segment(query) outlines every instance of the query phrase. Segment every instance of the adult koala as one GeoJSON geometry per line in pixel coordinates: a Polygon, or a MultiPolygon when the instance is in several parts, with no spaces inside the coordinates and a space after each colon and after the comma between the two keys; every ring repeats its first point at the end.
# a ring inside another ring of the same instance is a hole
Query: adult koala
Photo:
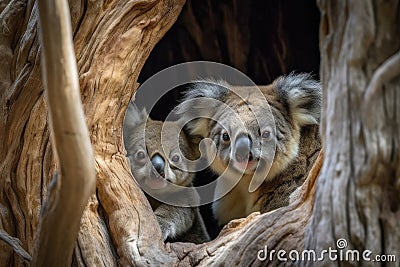
{"type": "Polygon", "coordinates": [[[182,101],[177,110],[189,131],[193,135],[212,140],[214,145],[205,145],[206,157],[210,163],[210,168],[219,175],[215,192],[215,198],[225,195],[213,203],[213,212],[220,225],[225,224],[232,219],[244,217],[255,211],[260,211],[266,199],[264,195],[266,184],[282,172],[298,155],[301,128],[306,125],[318,124],[321,107],[321,88],[319,82],[313,80],[309,74],[292,74],[278,78],[271,84],[266,86],[242,87],[231,86],[225,82],[208,80],[198,81],[186,91],[182,101]]]}

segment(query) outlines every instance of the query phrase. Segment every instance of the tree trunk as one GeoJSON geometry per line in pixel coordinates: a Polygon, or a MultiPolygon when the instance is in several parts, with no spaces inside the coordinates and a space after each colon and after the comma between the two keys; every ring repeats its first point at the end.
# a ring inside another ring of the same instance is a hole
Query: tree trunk
{"type": "Polygon", "coordinates": [[[332,1],[320,0],[319,4],[322,14],[320,33],[320,46],[322,62],[321,73],[324,96],[322,135],[325,141],[325,154],[324,165],[319,179],[313,216],[308,228],[306,239],[306,247],[318,251],[331,247],[336,248],[336,241],[343,237],[348,243],[347,249],[370,250],[375,254],[394,254],[400,261],[400,89],[400,1],[332,1]],[[375,82],[378,78],[383,80],[380,84],[375,82]]]}
{"type": "MultiPolygon", "coordinates": [[[[319,0],[322,17],[320,31],[321,73],[324,95],[322,134],[325,152],[320,153],[301,190],[298,199],[290,205],[265,214],[253,214],[246,218],[232,221],[222,231],[218,238],[208,243],[199,245],[177,243],[164,245],[155,219],[143,193],[131,177],[122,144],[122,120],[129,100],[138,86],[136,81],[144,63],[155,44],[175,21],[183,5],[183,0],[153,0],[149,1],[121,1],[70,3],[75,48],[83,106],[94,152],[97,175],[96,193],[92,195],[81,219],[81,225],[72,260],[73,265],[83,266],[148,265],[261,265],[283,263],[275,256],[262,261],[257,259],[260,250],[267,246],[269,251],[314,249],[318,252],[329,247],[337,249],[336,239],[345,238],[348,243],[346,249],[371,250],[375,254],[394,254],[400,260],[400,208],[400,133],[399,54],[400,44],[399,24],[399,2],[395,0],[383,2],[376,0],[341,1],[319,0]]],[[[35,246],[40,210],[45,199],[49,183],[57,168],[50,141],[40,70],[40,47],[38,41],[38,12],[36,1],[13,1],[0,3],[0,55],[3,66],[0,70],[0,102],[1,106],[0,157],[0,228],[22,241],[22,247],[32,255],[35,246]]],[[[0,242],[0,265],[24,265],[23,261],[6,243],[0,242]]],[[[325,257],[325,265],[333,264],[325,257]]],[[[306,265],[313,262],[295,262],[306,265]]],[[[356,266],[358,262],[345,262],[356,266]]]]}
{"type": "MultiPolygon", "coordinates": [[[[144,258],[139,255],[148,255],[147,262],[158,261],[169,263],[168,253],[157,253],[165,250],[161,240],[161,233],[157,230],[157,223],[154,217],[145,215],[152,211],[146,203],[144,195],[131,177],[122,142],[122,122],[127,105],[137,86],[136,81],[142,67],[152,48],[175,21],[183,5],[184,0],[161,0],[157,1],[87,1],[70,3],[72,26],[84,111],[95,155],[97,174],[97,189],[85,209],[73,258],[73,265],[115,266],[118,261],[122,264],[138,264],[144,258]]],[[[19,239],[26,251],[33,255],[41,206],[45,201],[48,185],[57,167],[50,141],[46,105],[44,101],[40,67],[40,46],[38,40],[38,9],[36,1],[3,1],[0,9],[1,32],[0,54],[2,58],[1,77],[1,110],[0,155],[1,191],[0,195],[1,211],[0,227],[10,235],[19,239]]],[[[0,242],[0,252],[1,266],[22,265],[23,260],[15,254],[7,244],[0,242]]]]}

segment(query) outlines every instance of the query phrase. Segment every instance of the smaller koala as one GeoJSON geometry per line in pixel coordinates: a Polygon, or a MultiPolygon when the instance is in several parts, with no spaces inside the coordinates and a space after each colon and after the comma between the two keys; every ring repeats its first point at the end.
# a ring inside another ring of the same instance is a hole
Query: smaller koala
{"type": "MultiPolygon", "coordinates": [[[[164,122],[152,120],[147,114],[146,110],[139,111],[133,103],[130,103],[125,118],[123,129],[124,143],[130,163],[132,174],[141,186],[147,188],[146,192],[154,192],[151,197],[148,193],[145,192],[146,196],[150,203],[161,229],[164,241],[176,241],[198,243],[208,242],[210,239],[199,211],[198,207],[183,207],[175,206],[160,202],[152,196],[160,195],[173,198],[178,195],[177,189],[169,186],[170,183],[181,186],[190,187],[195,174],[187,171],[187,166],[181,166],[185,164],[184,158],[193,160],[198,156],[192,148],[188,139],[184,132],[180,131],[177,122],[168,121],[164,122]],[[175,137],[179,137],[179,148],[171,140],[175,137]]],[[[198,198],[198,195],[193,188],[193,194],[182,196],[185,198],[198,198]]]]}

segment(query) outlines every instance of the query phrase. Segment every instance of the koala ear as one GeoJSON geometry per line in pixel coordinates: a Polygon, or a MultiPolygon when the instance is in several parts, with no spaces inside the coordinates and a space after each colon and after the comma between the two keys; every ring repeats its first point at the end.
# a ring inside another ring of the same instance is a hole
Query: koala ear
{"type": "Polygon", "coordinates": [[[147,120],[148,116],[148,114],[144,107],[140,112],[136,105],[132,102],[130,102],[127,109],[124,122],[124,128],[130,129],[134,128],[143,123],[147,120]]]}
{"type": "Polygon", "coordinates": [[[207,80],[200,80],[194,82],[184,94],[180,104],[175,108],[176,114],[180,115],[180,121],[184,123],[190,135],[199,135],[203,137],[207,136],[209,131],[208,127],[208,123],[210,119],[215,113],[219,105],[219,101],[224,101],[229,91],[229,86],[225,81],[207,80]]]}
{"type": "Polygon", "coordinates": [[[296,122],[301,126],[313,124],[318,124],[320,118],[322,97],[322,92],[320,83],[313,79],[311,75],[306,73],[298,74],[291,73],[290,75],[280,77],[273,82],[273,85],[278,95],[288,106],[296,122]]]}

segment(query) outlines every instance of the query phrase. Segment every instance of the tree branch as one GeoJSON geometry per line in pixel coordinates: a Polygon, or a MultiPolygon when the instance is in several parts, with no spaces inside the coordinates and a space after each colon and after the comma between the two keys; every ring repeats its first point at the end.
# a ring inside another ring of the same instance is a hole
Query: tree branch
{"type": "Polygon", "coordinates": [[[0,229],[0,240],[2,240],[12,247],[15,253],[16,253],[22,258],[26,261],[31,261],[32,259],[28,252],[26,252],[26,251],[21,245],[22,242],[17,238],[11,236],[6,232],[0,229]]]}
{"type": "Polygon", "coordinates": [[[374,73],[366,90],[364,97],[364,110],[370,109],[370,104],[372,100],[376,94],[382,87],[384,83],[388,82],[400,74],[400,51],[399,51],[387,59],[384,63],[380,65],[374,73]]]}
{"type": "Polygon", "coordinates": [[[278,251],[282,249],[286,251],[296,250],[301,251],[304,247],[304,239],[306,227],[312,216],[315,193],[317,182],[322,166],[324,158],[324,153],[322,149],[299,192],[296,199],[288,206],[280,208],[271,212],[262,214],[254,213],[245,218],[237,219],[230,222],[223,228],[217,239],[210,241],[210,242],[191,247],[186,243],[172,243],[171,247],[173,251],[177,256],[179,260],[179,266],[238,266],[262,266],[269,265],[276,266],[282,264],[277,257],[272,258],[268,258],[264,261],[257,260],[257,253],[266,246],[271,250],[278,251]]]}
{"type": "Polygon", "coordinates": [[[90,196],[94,191],[96,179],[93,153],[81,103],[76,60],[74,54],[69,9],[67,1],[48,1],[38,1],[42,51],[42,75],[47,99],[48,115],[49,113],[53,148],[56,152],[61,171],[61,180],[53,179],[56,185],[50,192],[42,210],[36,249],[33,261],[35,266],[69,266],[80,225],[81,216],[90,196]]]}

